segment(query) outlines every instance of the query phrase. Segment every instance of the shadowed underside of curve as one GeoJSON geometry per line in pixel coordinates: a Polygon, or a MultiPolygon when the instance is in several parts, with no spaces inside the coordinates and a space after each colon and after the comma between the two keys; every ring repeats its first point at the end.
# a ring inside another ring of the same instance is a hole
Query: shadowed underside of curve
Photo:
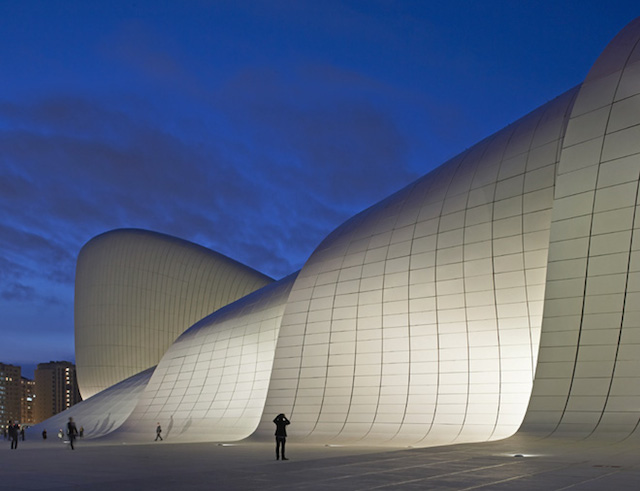
{"type": "Polygon", "coordinates": [[[73,417],[79,428],[83,427],[83,438],[92,439],[102,437],[109,434],[121,426],[131,414],[151,377],[155,367],[152,367],[144,371],[116,384],[111,387],[28,429],[31,438],[38,438],[43,430],[47,430],[49,438],[57,438],[56,433],[60,429],[66,432],[66,427],[69,417],[73,417]]]}

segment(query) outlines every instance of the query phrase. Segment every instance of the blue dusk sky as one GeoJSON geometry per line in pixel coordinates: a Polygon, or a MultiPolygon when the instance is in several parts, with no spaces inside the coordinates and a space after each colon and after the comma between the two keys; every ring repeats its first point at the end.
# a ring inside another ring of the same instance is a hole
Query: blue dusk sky
{"type": "Polygon", "coordinates": [[[35,363],[74,358],[73,298],[76,255],[85,242],[102,232],[121,227],[143,228],[174,235],[211,248],[277,279],[300,268],[322,239],[345,220],[407,184],[467,148],[581,82],[608,42],[640,12],[640,1],[593,0],[378,1],[287,0],[259,1],[107,1],[3,0],[0,11],[0,362],[22,365],[29,376],[35,363]]]}

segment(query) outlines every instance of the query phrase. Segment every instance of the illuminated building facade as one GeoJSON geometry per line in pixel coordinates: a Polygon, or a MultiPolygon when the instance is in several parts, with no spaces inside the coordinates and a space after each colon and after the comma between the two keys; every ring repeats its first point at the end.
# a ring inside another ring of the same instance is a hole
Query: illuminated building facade
{"type": "Polygon", "coordinates": [[[36,394],[35,381],[21,376],[21,411],[20,422],[22,425],[31,426],[36,423],[35,409],[36,399],[36,394]]]}
{"type": "Polygon", "coordinates": [[[35,422],[41,422],[73,406],[82,400],[78,388],[75,365],[67,361],[50,361],[52,362],[38,364],[34,374],[35,378],[36,397],[35,406],[35,422]]]}
{"type": "MultiPolygon", "coordinates": [[[[156,356],[145,358],[148,371],[113,385],[99,395],[102,401],[125,394],[136,403],[120,413],[111,436],[123,441],[146,441],[157,420],[183,441],[230,441],[273,436],[273,416],[284,411],[292,422],[290,435],[298,441],[330,443],[422,446],[496,440],[516,433],[561,436],[618,435],[621,439],[634,433],[640,421],[640,215],[640,22],[638,18],[623,30],[602,53],[583,82],[341,225],[320,244],[299,272],[237,297],[225,296],[220,305],[188,319],[180,314],[192,300],[191,294],[163,296],[164,314],[176,334],[156,356]]],[[[98,350],[102,339],[132,340],[123,350],[154,342],[153,326],[138,310],[137,300],[121,314],[129,330],[87,321],[100,305],[81,294],[87,284],[100,284],[111,265],[129,254],[131,238],[115,230],[124,241],[121,249],[94,250],[80,257],[76,304],[77,357],[88,347],[98,350]],[[84,332],[100,329],[102,338],[84,332]]],[[[120,305],[166,287],[164,276],[138,273],[126,281],[113,281],[94,298],[106,305],[120,305]]],[[[150,271],[181,269],[196,248],[163,243],[162,255],[152,232],[134,231],[146,243],[150,271]]],[[[77,407],[77,417],[104,426],[104,416],[90,399],[77,407]]],[[[209,295],[243,280],[245,272],[239,269],[221,277],[209,295]]],[[[180,277],[186,288],[208,283],[193,260],[195,271],[180,277]]],[[[93,380],[118,364],[118,356],[106,368],[94,367],[93,380]]]]}
{"type": "Polygon", "coordinates": [[[4,431],[7,427],[9,421],[18,422],[21,420],[21,397],[22,393],[21,380],[21,367],[8,364],[0,363],[0,431],[4,431]]]}
{"type": "Polygon", "coordinates": [[[180,334],[196,322],[212,312],[272,282],[270,278],[222,255],[195,244],[162,234],[131,229],[108,232],[96,237],[82,248],[77,261],[75,314],[76,330],[76,362],[82,396],[86,398],[157,364],[166,351],[180,334]]]}

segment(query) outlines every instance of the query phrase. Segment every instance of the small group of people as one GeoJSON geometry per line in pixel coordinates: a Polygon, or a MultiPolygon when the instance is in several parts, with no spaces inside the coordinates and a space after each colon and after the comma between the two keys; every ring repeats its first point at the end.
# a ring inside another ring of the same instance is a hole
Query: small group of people
{"type": "MultiPolygon", "coordinates": [[[[275,436],[276,440],[276,460],[289,460],[285,455],[285,447],[287,434],[286,427],[291,423],[282,412],[275,417],[273,421],[276,426],[275,436]]],[[[7,434],[11,442],[11,449],[17,449],[19,434],[24,441],[24,430],[17,422],[9,421],[7,429],[7,434]]],[[[66,433],[69,439],[70,448],[74,451],[74,442],[79,435],[82,436],[83,430],[79,431],[72,417],[68,418],[67,429],[66,433]]],[[[155,441],[163,441],[161,434],[163,430],[159,421],[156,427],[156,436],[155,441]]],[[[58,431],[58,437],[63,441],[65,434],[63,428],[58,431]]],[[[47,438],[46,430],[43,430],[42,435],[43,439],[47,438]]]]}

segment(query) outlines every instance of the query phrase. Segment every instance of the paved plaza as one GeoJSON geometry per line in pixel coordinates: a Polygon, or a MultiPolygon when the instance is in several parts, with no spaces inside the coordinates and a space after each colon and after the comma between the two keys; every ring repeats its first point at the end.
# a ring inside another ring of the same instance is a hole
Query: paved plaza
{"type": "Polygon", "coordinates": [[[244,443],[224,445],[213,443],[186,444],[162,442],[139,445],[104,444],[80,440],[73,451],[57,440],[21,442],[17,451],[9,450],[9,441],[3,442],[0,490],[72,489],[121,491],[138,490],[257,490],[286,489],[321,490],[421,489],[438,490],[603,490],[639,489],[640,485],[640,454],[636,443],[605,444],[598,442],[563,443],[557,439],[532,441],[520,438],[512,438],[498,442],[425,448],[384,449],[380,447],[331,446],[288,443],[288,462],[275,461],[273,445],[269,443],[244,443]]]}

